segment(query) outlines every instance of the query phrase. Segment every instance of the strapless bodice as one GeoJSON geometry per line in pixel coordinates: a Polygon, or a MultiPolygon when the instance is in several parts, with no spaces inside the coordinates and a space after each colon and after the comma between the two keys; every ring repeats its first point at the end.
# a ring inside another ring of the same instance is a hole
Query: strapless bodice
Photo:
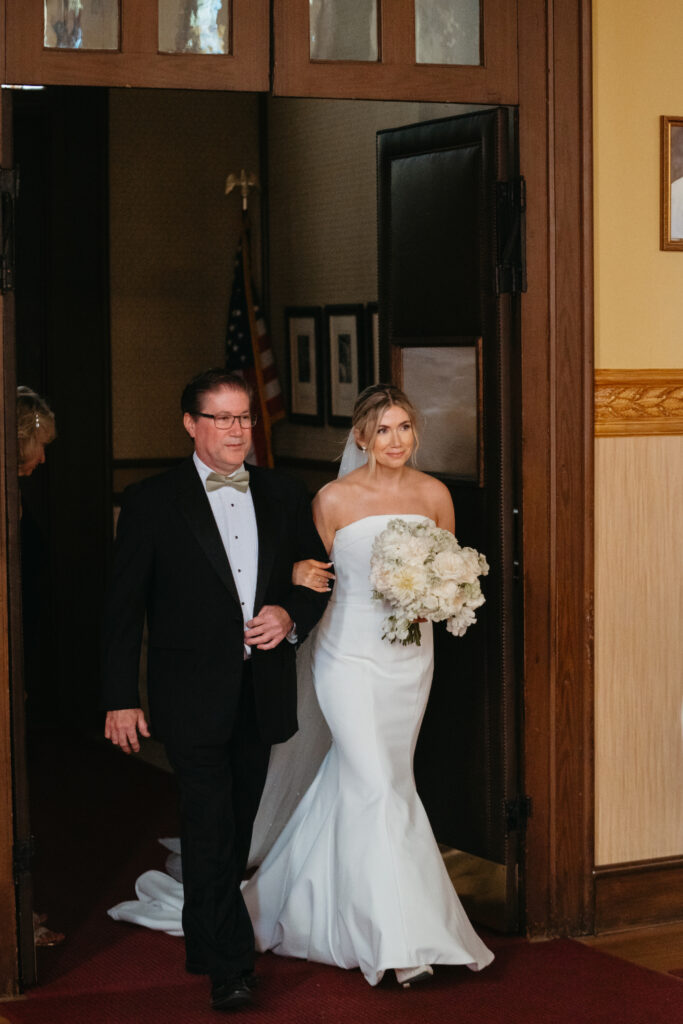
{"type": "Polygon", "coordinates": [[[330,556],[334,564],[335,582],[330,604],[366,604],[376,607],[378,611],[381,606],[372,599],[372,588],[369,579],[371,553],[374,540],[387,525],[390,520],[398,518],[408,521],[421,521],[429,517],[418,514],[392,513],[366,516],[351,523],[336,532],[330,556]]]}

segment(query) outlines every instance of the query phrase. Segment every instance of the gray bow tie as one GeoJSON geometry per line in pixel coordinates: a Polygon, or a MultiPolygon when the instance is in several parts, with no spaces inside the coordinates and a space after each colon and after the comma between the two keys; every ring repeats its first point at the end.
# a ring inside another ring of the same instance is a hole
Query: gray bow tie
{"type": "Polygon", "coordinates": [[[228,475],[212,472],[207,476],[205,485],[207,492],[212,492],[224,486],[232,487],[244,494],[247,490],[249,485],[249,472],[246,470],[240,470],[232,475],[228,475]]]}

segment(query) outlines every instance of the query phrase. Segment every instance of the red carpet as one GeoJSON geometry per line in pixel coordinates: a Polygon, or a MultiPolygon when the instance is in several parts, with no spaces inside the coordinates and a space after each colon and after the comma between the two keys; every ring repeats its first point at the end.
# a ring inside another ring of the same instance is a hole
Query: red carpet
{"type": "MultiPolygon", "coordinates": [[[[12,1024],[199,1024],[222,1019],[208,1007],[208,981],[184,974],[182,940],[111,921],[105,914],[106,906],[130,895],[138,871],[163,864],[164,853],[155,843],[156,836],[176,832],[172,781],[163,773],[97,746],[77,743],[53,745],[43,739],[36,762],[34,829],[44,845],[36,870],[40,897],[35,906],[49,911],[49,923],[68,932],[65,945],[40,952],[39,966],[41,985],[24,1000],[0,1004],[0,1016],[12,1024]]],[[[372,990],[359,973],[266,955],[259,958],[260,986],[254,1006],[237,1014],[237,1019],[284,1024],[490,1024],[670,1024],[683,1019],[683,982],[651,972],[565,939],[543,943],[486,935],[497,960],[479,976],[463,968],[438,968],[434,980],[407,992],[397,988],[392,976],[372,990]]]]}

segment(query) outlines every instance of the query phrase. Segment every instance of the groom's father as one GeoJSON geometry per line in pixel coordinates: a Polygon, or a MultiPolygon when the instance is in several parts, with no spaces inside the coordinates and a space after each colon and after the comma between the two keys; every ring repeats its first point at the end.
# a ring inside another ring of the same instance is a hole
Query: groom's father
{"type": "Polygon", "coordinates": [[[321,615],[326,598],[291,582],[293,562],[310,557],[327,560],[312,520],[307,494],[299,484],[274,470],[244,465],[254,426],[249,389],[240,375],[213,369],[194,378],[182,393],[183,424],[194,441],[194,455],[168,472],[128,489],[119,518],[112,577],[104,620],[104,707],[107,711],[105,735],[126,753],[139,750],[138,734],[150,735],[138,695],[138,666],[145,615],[149,632],[148,685],[151,729],[164,743],[179,782],[181,801],[181,843],[185,899],[183,918],[188,971],[211,975],[213,1008],[229,1010],[250,1002],[254,956],[253,930],[240,893],[255,815],[264,784],[271,743],[284,741],[296,731],[295,637],[303,638],[321,615]]]}

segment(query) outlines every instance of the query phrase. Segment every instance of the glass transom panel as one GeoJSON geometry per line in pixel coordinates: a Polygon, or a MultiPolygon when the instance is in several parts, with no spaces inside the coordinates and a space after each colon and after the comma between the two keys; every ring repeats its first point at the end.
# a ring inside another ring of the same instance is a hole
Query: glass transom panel
{"type": "Polygon", "coordinates": [[[158,0],[159,32],[159,51],[165,53],[227,54],[230,52],[230,8],[231,0],[158,0]]]}
{"type": "Polygon", "coordinates": [[[481,61],[480,34],[480,0],[415,0],[416,62],[422,64],[479,65],[481,61]]]}
{"type": "Polygon", "coordinates": [[[339,60],[378,61],[377,0],[309,0],[310,60],[339,60]]]}
{"type": "Polygon", "coordinates": [[[92,50],[119,50],[119,0],[44,0],[44,47],[49,48],[92,50]]]}

